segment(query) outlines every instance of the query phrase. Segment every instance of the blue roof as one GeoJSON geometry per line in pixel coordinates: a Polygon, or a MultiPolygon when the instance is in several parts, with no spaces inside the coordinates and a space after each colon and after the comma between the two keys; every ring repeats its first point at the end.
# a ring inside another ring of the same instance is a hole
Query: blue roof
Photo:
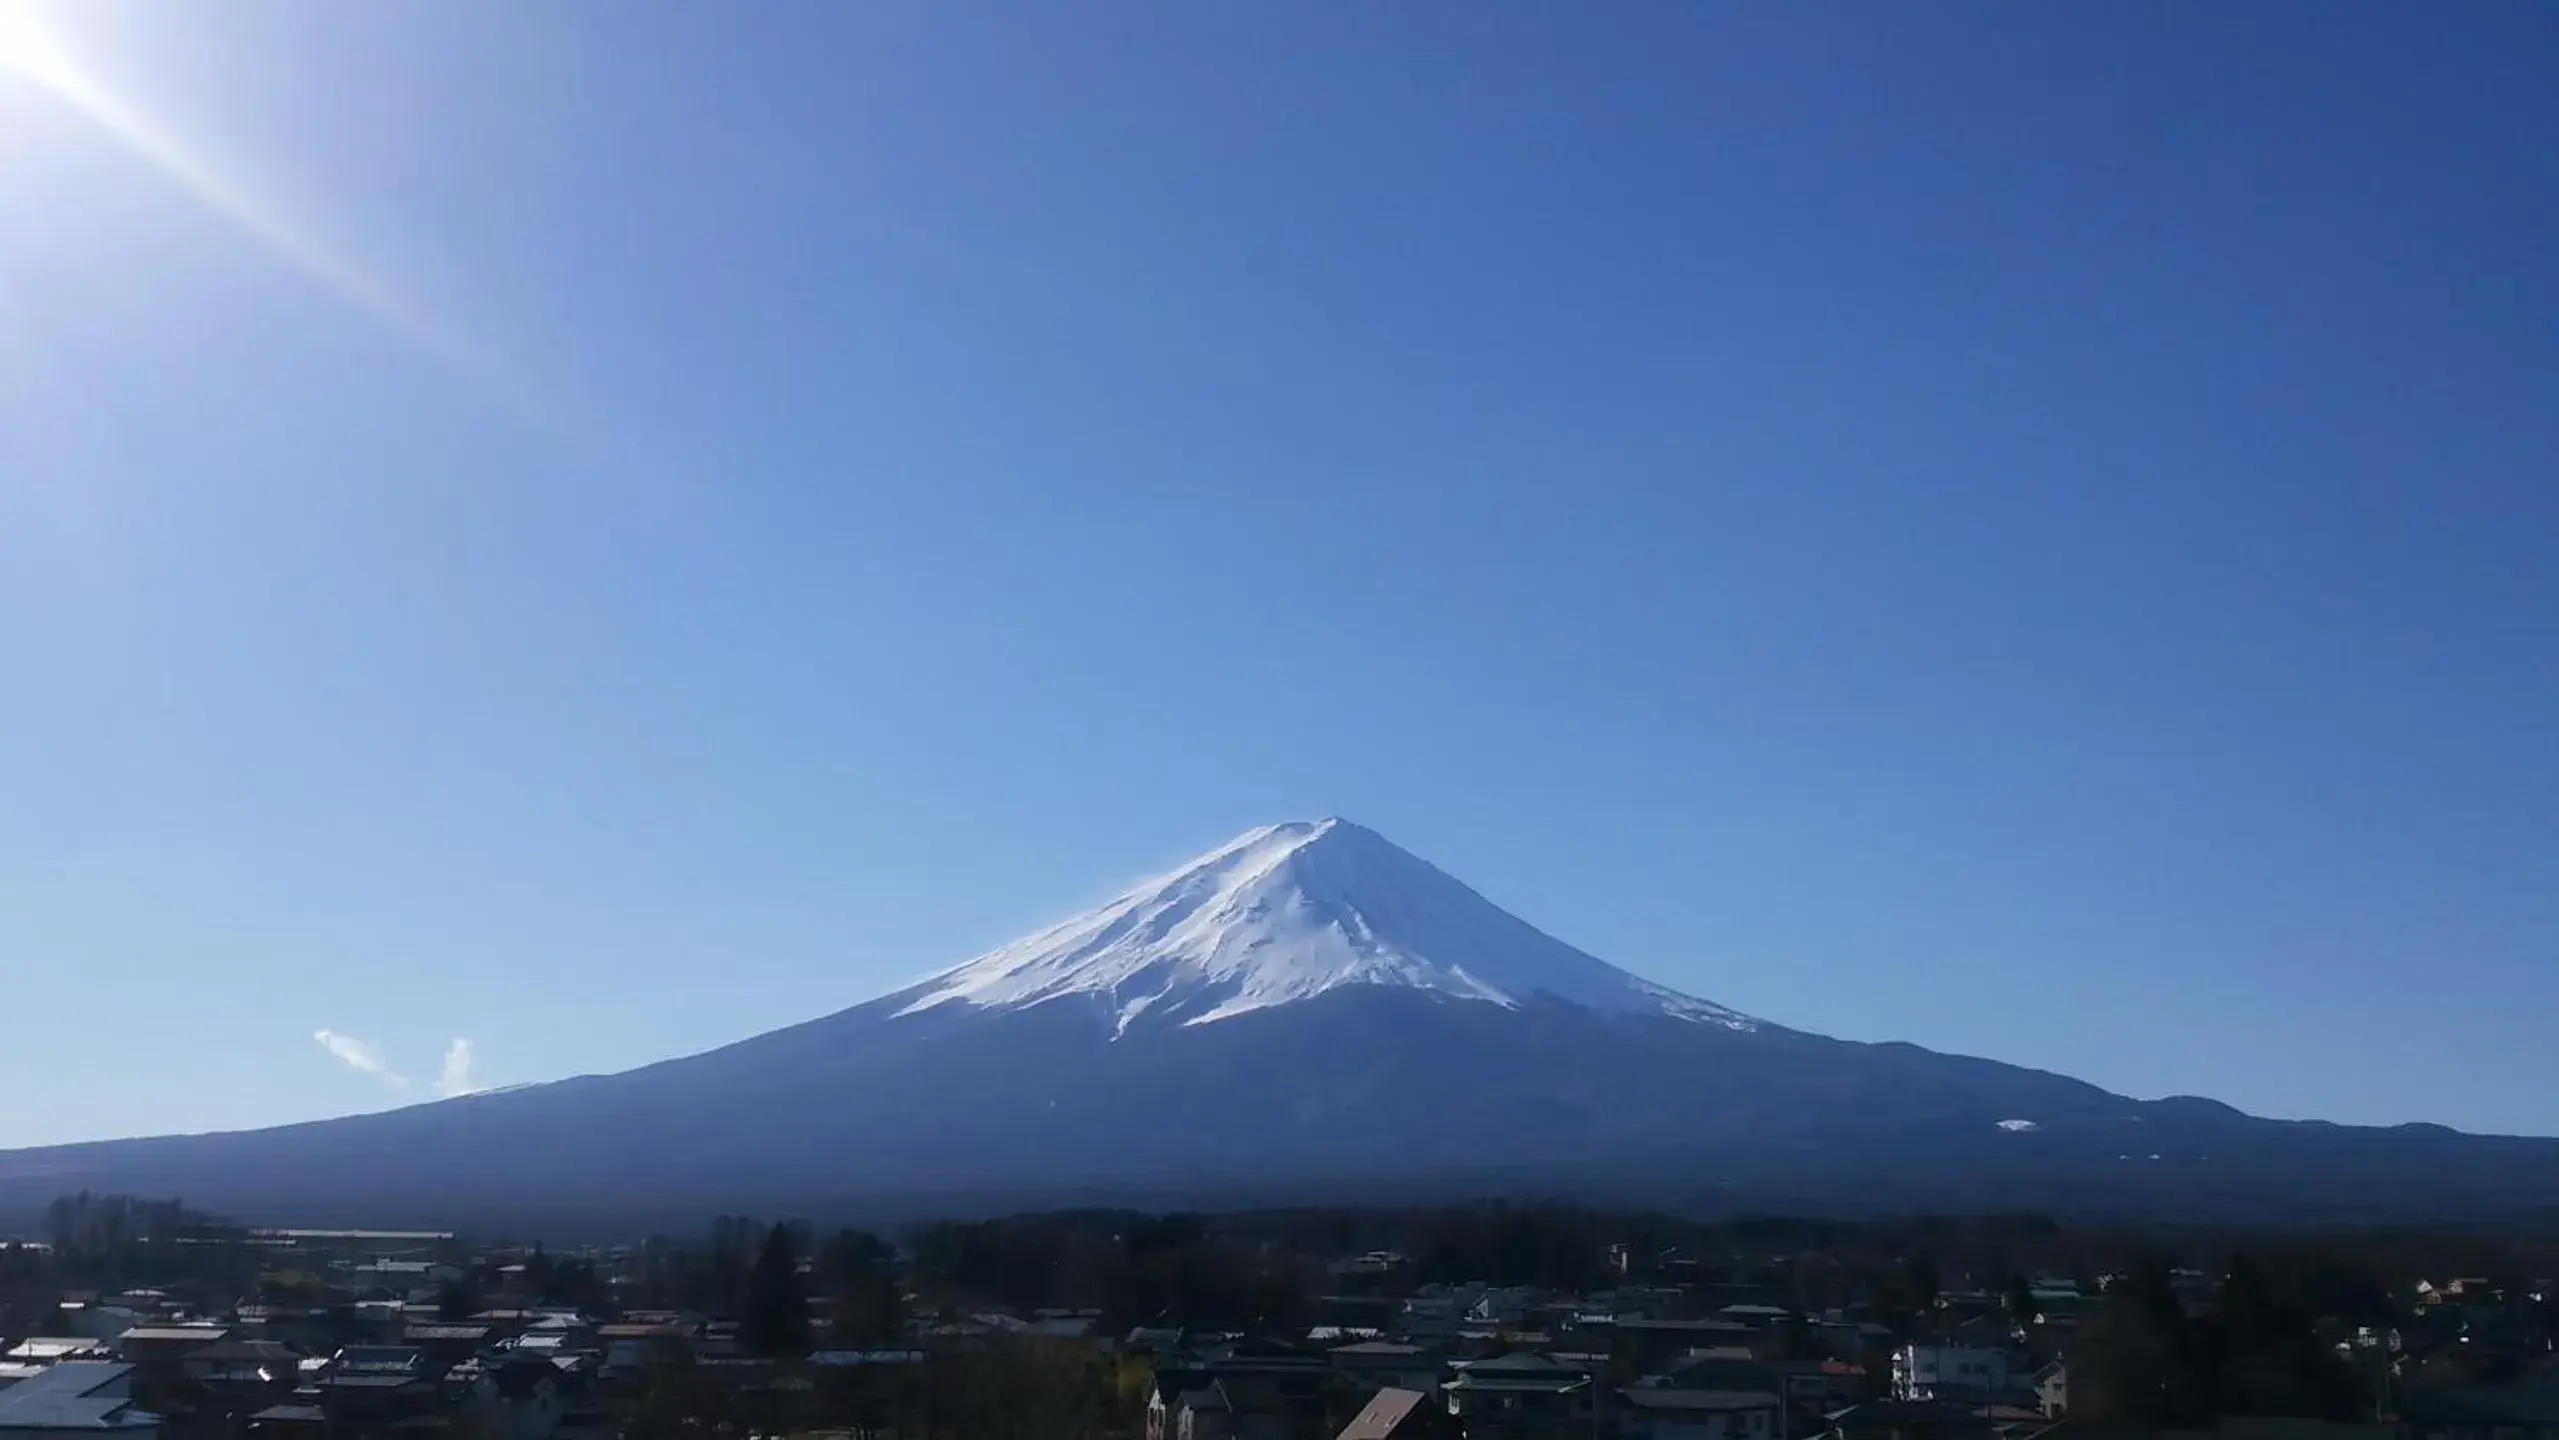
{"type": "Polygon", "coordinates": [[[122,1364],[67,1361],[0,1393],[0,1432],[19,1429],[80,1429],[109,1430],[149,1428],[158,1425],[158,1417],[136,1410],[127,1395],[100,1396],[101,1391],[117,1390],[134,1367],[122,1364]]]}

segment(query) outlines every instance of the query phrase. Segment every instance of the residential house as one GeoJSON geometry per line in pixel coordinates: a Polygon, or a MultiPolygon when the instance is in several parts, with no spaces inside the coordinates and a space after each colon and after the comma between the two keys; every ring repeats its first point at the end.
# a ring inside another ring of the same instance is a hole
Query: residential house
{"type": "Polygon", "coordinates": [[[1761,1284],[1735,1280],[1698,1282],[1690,1288],[1701,1313],[1713,1313],[1731,1305],[1768,1304],[1772,1298],[1770,1288],[1761,1284]]]}
{"type": "Polygon", "coordinates": [[[302,1356],[285,1345],[271,1341],[230,1338],[183,1354],[179,1360],[180,1372],[186,1380],[197,1385],[263,1387],[281,1382],[289,1386],[297,1379],[302,1356]]]}
{"type": "Polygon", "coordinates": [[[2064,1279],[2044,1278],[2033,1281],[2028,1288],[2034,1315],[2045,1318],[2075,1316],[2089,1308],[2090,1302],[2075,1281],[2064,1279]]]}
{"type": "Polygon", "coordinates": [[[2031,1382],[2041,1411],[2047,1419],[2062,1419],[2068,1412],[2068,1368],[2062,1361],[2053,1361],[2035,1372],[2031,1382]]]}
{"type": "Polygon", "coordinates": [[[1978,1400],[2006,1389],[2009,1381],[2008,1355],[2003,1350],[1941,1345],[1907,1345],[1894,1353],[1892,1361],[1892,1393],[1896,1400],[1930,1400],[1941,1395],[1978,1400]]]}
{"type": "Polygon", "coordinates": [[[572,1343],[574,1337],[565,1331],[532,1329],[488,1349],[513,1357],[535,1357],[548,1361],[562,1358],[578,1352],[580,1347],[572,1343]]]}
{"type": "Polygon", "coordinates": [[[85,1337],[30,1337],[1,1354],[0,1358],[12,1363],[38,1367],[47,1367],[67,1361],[108,1360],[113,1358],[113,1347],[106,1342],[85,1337]]]}
{"type": "MultiPolygon", "coordinates": [[[[1790,1378],[1793,1373],[1793,1364],[1799,1364],[1817,1372],[1820,1378],[1821,1414],[1825,1414],[1868,1397],[1869,1373],[1863,1365],[1832,1359],[1818,1361],[1790,1362],[1790,1378]]],[[[1788,1393],[1790,1400],[1800,1397],[1804,1392],[1799,1379],[1789,1378],[1788,1393]]]]}
{"type": "Polygon", "coordinates": [[[405,1346],[352,1346],[341,1349],[321,1368],[315,1383],[320,1405],[328,1414],[332,1427],[343,1432],[387,1428],[403,1420],[434,1411],[438,1387],[422,1353],[405,1346]]]}
{"type": "Polygon", "coordinates": [[[1331,1433],[1325,1407],[1339,1375],[1329,1357],[1274,1342],[1244,1339],[1210,1343],[1186,1359],[1160,1358],[1147,1417],[1148,1440],[1185,1440],[1185,1425],[1193,1435],[1255,1437],[1277,1430],[1293,1440],[1323,1440],[1331,1433]]]}
{"type": "Polygon", "coordinates": [[[76,1302],[66,1299],[61,1308],[62,1318],[67,1328],[75,1334],[109,1343],[144,1320],[143,1313],[117,1305],[76,1302]]]}
{"type": "Polygon", "coordinates": [[[171,1434],[229,1434],[230,1422],[291,1398],[300,1378],[301,1355],[273,1341],[229,1338],[180,1354],[174,1362],[158,1361],[137,1371],[134,1394],[143,1405],[164,1415],[171,1434]]]}
{"type": "Polygon", "coordinates": [[[2502,1301],[2502,1293],[2491,1280],[2481,1277],[2457,1277],[2438,1285],[2424,1280],[2419,1281],[2416,1288],[2417,1304],[2422,1307],[2447,1304],[2458,1305],[2472,1305],[2484,1302],[2497,1303],[2502,1301]]]}
{"type": "Polygon", "coordinates": [[[1639,1373],[1657,1372],[1686,1351],[1708,1348],[1764,1348],[1769,1336],[1745,1324],[1722,1318],[1683,1320],[1620,1317],[1613,1324],[1616,1353],[1639,1373]]]}
{"type": "Polygon", "coordinates": [[[135,1368],[129,1364],[66,1360],[0,1393],[0,1440],[67,1440],[71,1437],[115,1436],[120,1440],[158,1440],[162,1425],[160,1417],[137,1407],[130,1387],[135,1368]]]}
{"type": "Polygon", "coordinates": [[[329,1309],[322,1307],[247,1305],[239,1307],[234,1314],[236,1335],[242,1338],[279,1342],[307,1352],[323,1352],[334,1349],[338,1339],[329,1309]]]}
{"type": "Polygon", "coordinates": [[[1316,1315],[1319,1323],[1352,1330],[1382,1331],[1395,1320],[1401,1309],[1400,1301],[1385,1295],[1336,1295],[1321,1296],[1317,1302],[1316,1315]]]}
{"type": "MultiPolygon", "coordinates": [[[[358,1300],[343,1311],[343,1334],[366,1345],[396,1345],[405,1331],[409,1307],[406,1301],[391,1299],[358,1300]]],[[[420,1307],[424,1313],[432,1313],[432,1307],[420,1307]]]]}
{"type": "Polygon", "coordinates": [[[439,1287],[466,1279],[468,1272],[458,1266],[430,1261],[382,1259],[332,1266],[334,1276],[342,1284],[360,1293],[431,1301],[439,1287]]]}
{"type": "Polygon", "coordinates": [[[1735,1347],[1714,1347],[1684,1356],[1637,1384],[1682,1390],[1733,1393],[1766,1393],[1776,1396],[1782,1407],[1773,1433],[1780,1437],[1818,1433],[1832,1411],[1862,1398],[1863,1370],[1837,1361],[1787,1361],[1758,1359],[1751,1350],[1735,1347]]]}
{"type": "Polygon", "coordinates": [[[127,1363],[148,1367],[164,1364],[174,1368],[185,1355],[226,1339],[231,1332],[227,1325],[205,1323],[198,1324],[140,1326],[128,1330],[118,1337],[115,1347],[120,1358],[127,1363]]]}
{"type": "Polygon", "coordinates": [[[478,1366],[462,1402],[472,1418],[474,1433],[498,1440],[548,1440],[585,1394],[585,1377],[577,1367],[564,1367],[546,1358],[517,1356],[478,1366]]]}
{"type": "Polygon", "coordinates": [[[1590,1433],[1594,1427],[1598,1399],[1590,1372],[1531,1351],[1458,1363],[1454,1377],[1442,1383],[1441,1392],[1448,1414],[1456,1419],[1468,1440],[1524,1440],[1528,1437],[1590,1433]]]}
{"type": "MultiPolygon", "coordinates": [[[[1213,1380],[1203,1389],[1182,1398],[1174,1440],[1305,1440],[1309,1432],[1300,1422],[1307,1413],[1302,1402],[1295,1402],[1279,1382],[1271,1376],[1243,1374],[1222,1376],[1213,1380]]],[[[1320,1432],[1320,1408],[1313,1412],[1320,1432]]]]}
{"type": "Polygon", "coordinates": [[[1406,1338],[1421,1340],[1454,1338],[1464,1327],[1467,1313],[1474,1305],[1482,1291],[1465,1287],[1432,1286],[1407,1298],[1397,1326],[1406,1338]]]}
{"type": "Polygon", "coordinates": [[[133,1367],[129,1392],[142,1407],[170,1419],[177,1428],[185,1429],[203,1397],[202,1387],[192,1383],[186,1368],[187,1357],[228,1338],[229,1327],[217,1324],[142,1325],[126,1331],[115,1343],[120,1359],[133,1367]]]}
{"type": "Polygon", "coordinates": [[[1177,1440],[1181,1405],[1186,1397],[1205,1388],[1212,1378],[1204,1369],[1173,1364],[1168,1360],[1158,1364],[1151,1373],[1142,1440],[1177,1440]]]}
{"type": "Polygon", "coordinates": [[[405,1345],[420,1352],[432,1368],[446,1368],[474,1357],[492,1338],[492,1327],[484,1324],[452,1322],[411,1321],[404,1328],[403,1339],[405,1345]]]}
{"type": "Polygon", "coordinates": [[[1434,1394],[1440,1385],[1442,1366],[1438,1352],[1410,1343],[1376,1340],[1335,1347],[1328,1352],[1334,1368],[1345,1382],[1360,1392],[1387,1387],[1434,1394]]]}
{"type": "Polygon", "coordinates": [[[1534,1313],[1546,1305],[1550,1299],[1544,1292],[1531,1287],[1498,1287],[1483,1289],[1463,1316],[1472,1325],[1499,1328],[1519,1328],[1533,1323],[1534,1313]]]}
{"type": "Polygon", "coordinates": [[[2010,1347],[2017,1337],[2018,1329],[2014,1321],[2002,1313],[1972,1315],[1945,1327],[1930,1338],[1938,1343],[1974,1349],[2004,1350],[2010,1347]]]}
{"type": "Polygon", "coordinates": [[[605,1366],[616,1371],[636,1369],[655,1361],[676,1359],[686,1352],[690,1328],[674,1321],[655,1323],[627,1322],[598,1326],[595,1338],[601,1347],[605,1366]]]}
{"type": "Polygon", "coordinates": [[[826,1350],[814,1352],[808,1357],[808,1363],[817,1372],[843,1373],[861,1371],[888,1373],[923,1366],[929,1355],[922,1349],[885,1349],[881,1350],[826,1350]]]}
{"type": "Polygon", "coordinates": [[[1719,1318],[1745,1325],[1757,1330],[1772,1330],[1793,1320],[1795,1313],[1783,1307],[1764,1304],[1742,1303],[1722,1306],[1716,1313],[1719,1318]]]}
{"type": "Polygon", "coordinates": [[[318,1404],[295,1401],[276,1405],[252,1414],[247,1420],[247,1433],[262,1440],[319,1440],[329,1434],[329,1420],[326,1410],[318,1404]]]}
{"type": "Polygon", "coordinates": [[[1852,1322],[1842,1319],[1826,1319],[1805,1327],[1805,1335],[1813,1348],[1845,1362],[1880,1367],[1888,1363],[1890,1351],[1897,1346],[1898,1338],[1889,1328],[1873,1322],[1852,1322]]]}
{"type": "Polygon", "coordinates": [[[1995,1425],[1978,1408],[1937,1401],[1883,1400],[1848,1407],[1829,1416],[1829,1440],[1991,1440],[1995,1425]]]}
{"type": "Polygon", "coordinates": [[[1618,1430],[1625,1440],[1779,1440],[1783,1406],[1775,1393],[1689,1389],[1667,1384],[1638,1384],[1618,1392],[1624,1407],[1618,1430]]]}
{"type": "Polygon", "coordinates": [[[1338,1434],[1335,1440],[1456,1440],[1454,1421],[1424,1391],[1389,1386],[1379,1390],[1338,1434]]]}

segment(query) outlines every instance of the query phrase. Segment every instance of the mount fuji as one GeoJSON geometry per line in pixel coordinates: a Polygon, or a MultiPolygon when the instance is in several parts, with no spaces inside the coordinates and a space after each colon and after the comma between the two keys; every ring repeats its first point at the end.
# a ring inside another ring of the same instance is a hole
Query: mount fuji
{"type": "Polygon", "coordinates": [[[1340,819],[1259,828],[1084,915],[988,954],[899,997],[901,1017],[956,1003],[984,1010],[1014,1010],[1074,996],[1111,1014],[1115,1036],[1140,1023],[1206,1024],[1354,986],[1398,987],[1517,1008],[1542,996],[1600,1013],[1696,1020],[1747,1030],[1757,1022],[1637,978],[1561,943],[1501,910],[1467,887],[1370,831],[1340,819]]]}
{"type": "Polygon", "coordinates": [[[2491,1217],[2559,1201],[2559,1142],[2265,1120],[2192,1097],[2140,1102],[2049,1073],[1895,1044],[1849,1043],[1756,1019],[1629,974],[1545,934],[1375,833],[1340,819],[1259,827],[1090,911],[900,991],[801,1025],[642,1068],[277,1129],[0,1152],[0,1218],[77,1189],[169,1195],[266,1223],[639,1224],[729,1210],[917,1215],[1083,1203],[1209,1205],[1529,1193],[1700,1209],[1991,1209],[2246,1219],[2491,1217]]]}

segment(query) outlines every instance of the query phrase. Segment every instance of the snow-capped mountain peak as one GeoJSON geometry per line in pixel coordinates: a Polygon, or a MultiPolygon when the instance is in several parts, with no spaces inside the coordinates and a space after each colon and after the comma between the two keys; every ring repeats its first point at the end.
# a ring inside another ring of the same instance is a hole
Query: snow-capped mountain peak
{"type": "Polygon", "coordinates": [[[1608,1013],[1666,1017],[1743,1029],[1757,1028],[1748,1017],[1637,978],[1542,933],[1437,869],[1361,826],[1336,818],[1259,827],[1089,912],[991,952],[905,993],[901,1016],[951,1004],[1010,1010],[1076,995],[1108,1007],[1120,1034],[1139,1023],[1201,1025],[1357,984],[1413,988],[1514,1009],[1541,997],[1608,1013]]]}

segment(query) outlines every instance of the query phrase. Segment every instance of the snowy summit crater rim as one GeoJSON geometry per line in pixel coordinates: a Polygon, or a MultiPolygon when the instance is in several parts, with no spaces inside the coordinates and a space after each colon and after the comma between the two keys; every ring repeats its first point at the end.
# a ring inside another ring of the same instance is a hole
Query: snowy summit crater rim
{"type": "Polygon", "coordinates": [[[1658,1017],[1744,1030],[1759,1028],[1751,1018],[1632,975],[1547,935],[1371,830],[1339,818],[1259,826],[1080,915],[978,957],[897,996],[899,1016],[955,1005],[1006,1011],[1074,997],[1105,1007],[1119,1035],[1139,1026],[1208,1024],[1352,986],[1409,988],[1514,1010],[1539,999],[1610,1014],[1658,1017]]]}

